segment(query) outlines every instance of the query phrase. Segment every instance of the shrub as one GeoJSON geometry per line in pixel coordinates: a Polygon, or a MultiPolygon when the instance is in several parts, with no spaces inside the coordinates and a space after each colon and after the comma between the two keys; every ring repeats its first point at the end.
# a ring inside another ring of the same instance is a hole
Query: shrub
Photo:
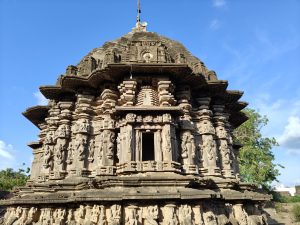
{"type": "Polygon", "coordinates": [[[292,214],[296,222],[300,222],[300,205],[296,204],[298,205],[294,205],[292,209],[292,214]]]}

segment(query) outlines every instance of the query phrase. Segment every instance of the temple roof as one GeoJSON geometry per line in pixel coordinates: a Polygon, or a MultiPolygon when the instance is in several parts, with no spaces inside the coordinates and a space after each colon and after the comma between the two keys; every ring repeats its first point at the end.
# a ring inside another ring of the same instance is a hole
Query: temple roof
{"type": "Polygon", "coordinates": [[[94,49],[90,52],[75,66],[69,66],[67,69],[66,75],[77,75],[83,77],[88,76],[92,71],[97,70],[105,69],[108,64],[170,64],[174,65],[179,64],[187,64],[192,71],[193,74],[201,75],[207,80],[217,80],[216,74],[212,71],[209,71],[201,60],[194,56],[180,43],[158,34],[154,32],[138,31],[130,32],[115,40],[107,42],[102,46],[94,49]]]}

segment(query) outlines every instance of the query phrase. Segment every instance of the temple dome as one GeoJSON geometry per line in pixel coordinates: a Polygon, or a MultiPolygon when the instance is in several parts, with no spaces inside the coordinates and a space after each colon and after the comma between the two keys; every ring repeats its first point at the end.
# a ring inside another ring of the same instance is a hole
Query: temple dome
{"type": "Polygon", "coordinates": [[[202,75],[207,80],[217,80],[215,72],[207,69],[203,62],[193,55],[180,43],[158,34],[154,32],[138,31],[133,31],[115,40],[106,42],[102,47],[96,48],[87,54],[79,63],[76,67],[72,66],[68,66],[66,74],[69,75],[87,76],[94,71],[105,69],[110,64],[156,64],[187,65],[195,75],[202,75]]]}

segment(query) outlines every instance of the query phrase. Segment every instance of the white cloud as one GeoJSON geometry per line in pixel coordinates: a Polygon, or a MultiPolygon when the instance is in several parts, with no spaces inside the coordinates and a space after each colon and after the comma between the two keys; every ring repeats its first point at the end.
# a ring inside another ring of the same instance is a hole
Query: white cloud
{"type": "Polygon", "coordinates": [[[284,147],[291,150],[290,153],[299,153],[300,155],[300,118],[296,116],[291,116],[288,118],[288,122],[284,129],[283,133],[282,134],[278,139],[279,143],[284,147]]]}
{"type": "Polygon", "coordinates": [[[218,19],[215,19],[211,21],[210,24],[210,28],[214,30],[217,30],[219,27],[220,29],[221,23],[218,19]]]}
{"type": "Polygon", "coordinates": [[[13,151],[13,146],[9,144],[6,144],[4,141],[0,140],[0,169],[11,168],[13,168],[15,165],[15,157],[13,151]]]}
{"type": "Polygon", "coordinates": [[[34,93],[33,93],[35,98],[37,99],[38,103],[38,105],[47,105],[48,104],[48,100],[41,94],[42,93],[38,91],[34,93]]]}
{"type": "Polygon", "coordinates": [[[217,8],[221,8],[225,6],[226,6],[226,1],[224,0],[213,0],[213,6],[217,8]]]}
{"type": "Polygon", "coordinates": [[[10,151],[11,151],[12,147],[11,145],[6,145],[6,143],[4,141],[0,140],[0,157],[2,157],[8,159],[13,159],[13,157],[10,151]]]}

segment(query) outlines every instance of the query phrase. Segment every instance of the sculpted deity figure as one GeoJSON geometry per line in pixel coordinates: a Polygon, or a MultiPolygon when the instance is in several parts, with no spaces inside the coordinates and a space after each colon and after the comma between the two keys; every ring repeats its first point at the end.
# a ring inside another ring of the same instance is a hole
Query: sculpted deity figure
{"type": "Polygon", "coordinates": [[[227,142],[227,140],[219,140],[220,142],[219,150],[220,150],[221,157],[222,161],[222,165],[224,169],[230,169],[230,162],[231,164],[230,156],[230,152],[227,142]]]}
{"type": "Polygon", "coordinates": [[[179,209],[179,221],[181,225],[191,225],[192,223],[192,211],[191,206],[187,205],[182,205],[179,209]]]}
{"type": "Polygon", "coordinates": [[[72,163],[74,159],[74,151],[73,144],[74,143],[70,142],[68,147],[67,162],[66,160],[67,164],[72,164],[72,163]]]}
{"type": "Polygon", "coordinates": [[[25,220],[24,225],[31,225],[32,223],[37,221],[37,215],[38,209],[35,207],[31,207],[28,212],[28,215],[26,221],[25,220]]]}
{"type": "Polygon", "coordinates": [[[89,133],[90,129],[90,124],[89,126],[88,120],[85,119],[81,121],[76,124],[75,128],[75,132],[78,133],[89,133]]]}
{"type": "Polygon", "coordinates": [[[185,131],[181,136],[181,144],[182,152],[181,156],[183,160],[183,164],[194,164],[195,159],[196,155],[196,151],[194,137],[191,133],[190,131],[185,131]]]}
{"type": "Polygon", "coordinates": [[[126,211],[125,221],[125,225],[138,225],[138,216],[136,208],[128,208],[126,211]]]}
{"type": "Polygon", "coordinates": [[[65,149],[65,143],[59,142],[58,143],[55,147],[55,162],[58,164],[62,164],[63,162],[63,158],[65,157],[63,157],[65,149]]]}
{"type": "Polygon", "coordinates": [[[81,161],[83,161],[85,158],[86,149],[87,141],[85,137],[81,137],[81,139],[77,140],[76,141],[75,150],[77,151],[78,159],[81,161]]]}
{"type": "Polygon", "coordinates": [[[69,209],[68,212],[66,223],[68,225],[76,225],[76,221],[74,219],[74,209],[69,209]]]}
{"type": "MultiPolygon", "coordinates": [[[[163,134],[162,138],[163,144],[163,148],[164,150],[167,154],[165,154],[166,156],[170,151],[171,153],[172,148],[171,143],[171,137],[170,130],[168,129],[164,129],[166,130],[163,130],[162,134],[163,134]]],[[[171,160],[169,159],[165,159],[164,157],[164,160],[171,160]]]]}
{"type": "Polygon", "coordinates": [[[50,131],[46,134],[44,142],[46,144],[51,144],[49,145],[54,144],[54,132],[52,131],[50,131]]]}
{"type": "Polygon", "coordinates": [[[143,213],[144,223],[142,224],[147,225],[158,225],[157,218],[158,220],[158,209],[157,205],[153,206],[149,206],[146,208],[144,208],[143,213]]]}
{"type": "Polygon", "coordinates": [[[121,154],[120,156],[121,146],[121,137],[119,136],[121,136],[120,132],[117,136],[117,140],[116,138],[117,144],[117,153],[116,154],[119,161],[119,163],[121,159],[120,158],[121,154]]]}
{"type": "Polygon", "coordinates": [[[20,207],[16,207],[18,208],[13,208],[6,221],[5,220],[6,224],[4,225],[12,225],[19,219],[22,214],[22,208],[20,207]]]}
{"type": "Polygon", "coordinates": [[[67,138],[69,131],[69,129],[67,125],[64,124],[60,126],[57,131],[56,137],[59,138],[67,138]]]}
{"type": "Polygon", "coordinates": [[[20,217],[18,219],[14,224],[24,224],[27,219],[28,213],[28,208],[22,208],[22,212],[20,217]]]}
{"type": "Polygon", "coordinates": [[[205,120],[198,125],[198,129],[200,134],[215,134],[215,130],[211,122],[207,119],[205,120]]]}
{"type": "Polygon", "coordinates": [[[46,168],[50,167],[53,159],[53,153],[51,148],[52,148],[51,146],[47,144],[47,145],[44,146],[44,157],[43,155],[44,161],[44,165],[43,163],[44,168],[46,168]]]}
{"type": "Polygon", "coordinates": [[[53,218],[54,218],[55,225],[64,225],[64,222],[66,214],[66,209],[59,208],[55,209],[55,210],[53,214],[53,218]]]}
{"type": "Polygon", "coordinates": [[[94,158],[94,154],[96,146],[95,145],[95,139],[91,139],[90,142],[89,147],[89,151],[88,160],[91,162],[93,162],[94,158]]]}
{"type": "Polygon", "coordinates": [[[104,206],[100,206],[100,210],[99,219],[98,225],[106,225],[106,221],[105,210],[104,206]]]}
{"type": "Polygon", "coordinates": [[[84,220],[85,214],[85,209],[83,205],[79,205],[81,206],[76,210],[75,215],[75,220],[77,223],[75,224],[79,224],[82,225],[84,220]]]}
{"type": "Polygon", "coordinates": [[[44,208],[41,210],[41,214],[40,216],[39,223],[37,224],[42,225],[48,225],[52,224],[52,219],[53,221],[52,214],[52,209],[50,208],[44,208]]]}
{"type": "Polygon", "coordinates": [[[162,224],[165,225],[178,225],[179,223],[177,216],[175,205],[166,205],[163,211],[164,211],[164,216],[163,214],[164,219],[162,224]]]}
{"type": "Polygon", "coordinates": [[[216,129],[216,134],[218,138],[222,139],[226,139],[228,135],[227,134],[226,129],[222,126],[217,126],[216,129]]]}
{"type": "Polygon", "coordinates": [[[216,147],[215,142],[213,138],[213,136],[209,135],[203,135],[202,138],[202,143],[201,148],[203,152],[204,157],[204,161],[206,165],[206,166],[213,165],[215,164],[216,160],[216,147]]]}
{"type": "Polygon", "coordinates": [[[121,223],[121,206],[116,204],[111,206],[108,212],[109,216],[108,217],[108,225],[120,225],[121,223]]]}
{"type": "Polygon", "coordinates": [[[108,131],[108,138],[107,153],[107,158],[112,159],[113,159],[114,154],[115,138],[115,133],[112,131],[108,131]]]}

